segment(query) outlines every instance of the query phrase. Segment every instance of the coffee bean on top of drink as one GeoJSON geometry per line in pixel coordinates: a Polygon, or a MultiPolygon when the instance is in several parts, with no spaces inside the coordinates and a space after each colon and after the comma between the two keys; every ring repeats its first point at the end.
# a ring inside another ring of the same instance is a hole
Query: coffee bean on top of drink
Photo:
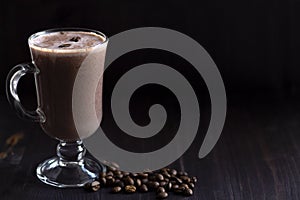
{"type": "Polygon", "coordinates": [[[156,171],[152,171],[148,170],[144,172],[140,173],[131,173],[122,171],[115,167],[107,167],[107,172],[99,174],[99,179],[93,182],[86,185],[86,188],[90,191],[96,191],[100,188],[110,187],[112,193],[121,193],[132,194],[137,192],[144,193],[150,191],[155,192],[157,199],[163,199],[168,198],[170,192],[176,195],[190,196],[194,193],[193,191],[198,178],[189,176],[187,172],[178,171],[174,169],[166,168],[161,169],[156,171]],[[99,182],[99,188],[97,187],[99,182]]]}

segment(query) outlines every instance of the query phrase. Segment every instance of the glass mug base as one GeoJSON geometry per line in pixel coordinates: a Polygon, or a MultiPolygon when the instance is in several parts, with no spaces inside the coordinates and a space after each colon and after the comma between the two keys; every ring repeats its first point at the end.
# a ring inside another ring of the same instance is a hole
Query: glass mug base
{"type": "Polygon", "coordinates": [[[58,143],[57,152],[58,156],[49,159],[39,164],[36,170],[37,177],[43,182],[50,185],[62,188],[71,187],[82,187],[87,183],[92,181],[98,178],[101,172],[106,172],[106,167],[103,165],[87,157],[83,157],[85,153],[85,148],[82,143],[82,141],[77,141],[72,143],[62,142],[58,143]],[[77,153],[74,161],[70,156],[68,161],[64,155],[60,154],[67,151],[77,153]]]}

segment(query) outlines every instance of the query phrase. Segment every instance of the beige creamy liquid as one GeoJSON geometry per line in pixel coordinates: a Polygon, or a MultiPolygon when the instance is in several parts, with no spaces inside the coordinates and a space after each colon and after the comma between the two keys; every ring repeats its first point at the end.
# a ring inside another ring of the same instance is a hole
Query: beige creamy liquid
{"type": "Polygon", "coordinates": [[[103,37],[94,33],[74,31],[47,33],[31,39],[29,43],[33,60],[39,72],[35,77],[37,85],[38,101],[38,105],[46,117],[46,121],[41,125],[44,131],[51,136],[60,139],[71,141],[87,137],[95,132],[99,125],[102,117],[102,78],[104,67],[104,62],[107,42],[106,44],[103,37]]]}

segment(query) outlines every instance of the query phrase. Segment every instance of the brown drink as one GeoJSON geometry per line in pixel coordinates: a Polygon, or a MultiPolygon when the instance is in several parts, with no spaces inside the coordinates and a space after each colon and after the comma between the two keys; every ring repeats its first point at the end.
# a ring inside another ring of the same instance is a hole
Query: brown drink
{"type": "Polygon", "coordinates": [[[55,32],[42,34],[30,39],[29,42],[32,58],[39,71],[35,76],[38,98],[38,109],[44,113],[46,121],[40,124],[44,131],[49,135],[58,139],[66,141],[73,141],[87,137],[95,132],[99,125],[102,117],[102,79],[106,49],[105,38],[100,35],[91,32],[69,31],[55,32]]]}

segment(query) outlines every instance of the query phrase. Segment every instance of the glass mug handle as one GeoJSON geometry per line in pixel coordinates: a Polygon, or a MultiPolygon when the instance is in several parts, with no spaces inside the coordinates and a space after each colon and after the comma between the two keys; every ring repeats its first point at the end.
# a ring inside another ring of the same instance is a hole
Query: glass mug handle
{"type": "Polygon", "coordinates": [[[45,122],[45,117],[43,113],[38,109],[35,110],[37,111],[29,111],[25,109],[21,103],[21,102],[17,93],[17,89],[20,78],[26,74],[30,73],[33,74],[40,72],[38,70],[33,63],[22,63],[24,64],[19,64],[12,68],[7,76],[6,85],[6,93],[8,100],[13,107],[16,111],[19,116],[24,119],[36,122],[45,122]]]}

